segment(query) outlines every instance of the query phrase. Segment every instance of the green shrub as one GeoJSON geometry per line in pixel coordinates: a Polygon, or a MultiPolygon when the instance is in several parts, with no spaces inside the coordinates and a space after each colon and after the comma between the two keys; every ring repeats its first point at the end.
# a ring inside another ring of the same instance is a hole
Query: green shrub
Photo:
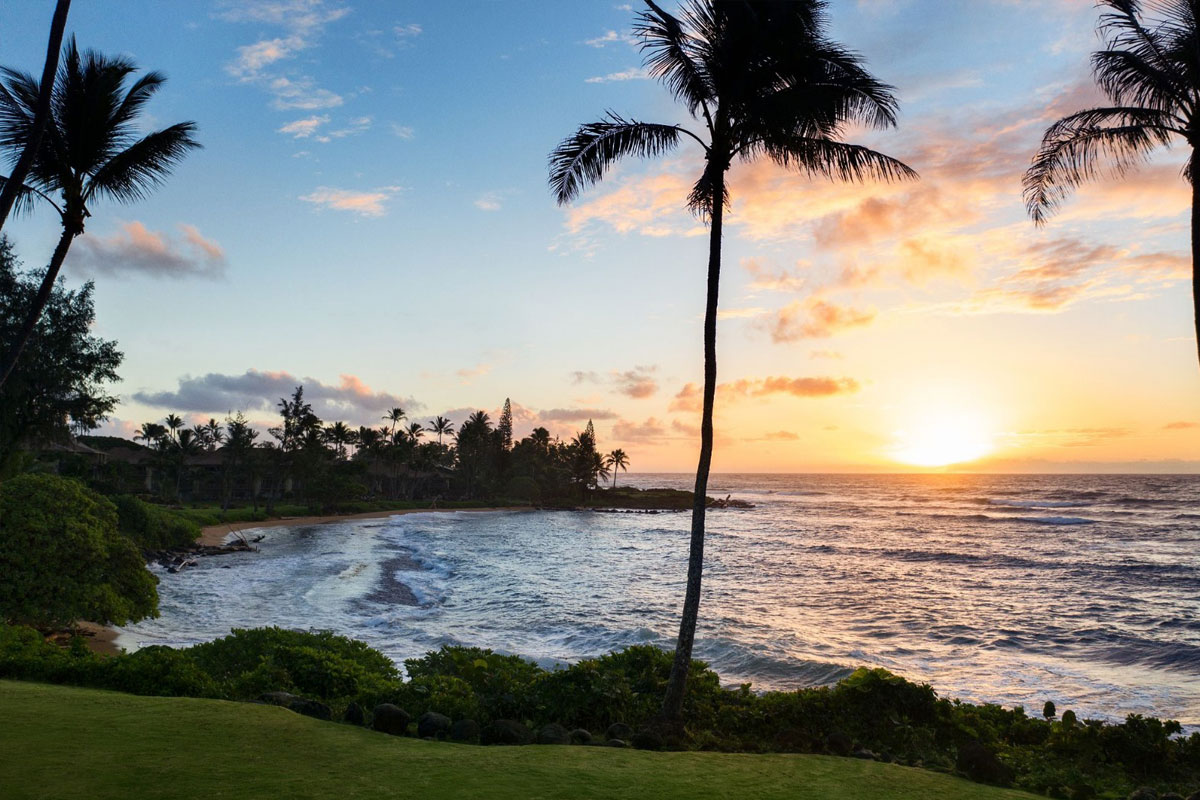
{"type": "Polygon", "coordinates": [[[214,680],[200,668],[186,650],[178,650],[163,646],[150,646],[122,656],[105,660],[102,681],[105,688],[142,695],[202,697],[221,697],[222,693],[214,680]]]}
{"type": "Polygon", "coordinates": [[[534,478],[526,476],[516,476],[509,481],[503,495],[508,499],[522,502],[533,503],[540,502],[542,495],[541,487],[534,478]]]}
{"type": "Polygon", "coordinates": [[[200,536],[200,525],[177,513],[143,501],[131,495],[118,495],[110,498],[117,510],[119,530],[138,545],[144,551],[182,547],[192,544],[200,536]]]}
{"type": "Polygon", "coordinates": [[[117,531],[117,511],[111,502],[75,481],[48,474],[26,474],[0,483],[0,619],[40,626],[66,626],[80,619],[121,624],[157,614],[157,580],[148,570],[135,544],[117,531]]]}

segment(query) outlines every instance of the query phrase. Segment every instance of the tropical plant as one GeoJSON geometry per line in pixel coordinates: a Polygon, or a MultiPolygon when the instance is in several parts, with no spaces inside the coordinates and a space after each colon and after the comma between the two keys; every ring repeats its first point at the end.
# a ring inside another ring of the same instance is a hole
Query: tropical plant
{"type": "Polygon", "coordinates": [[[1104,48],[1091,54],[1093,78],[1112,104],[1074,113],[1050,125],[1024,179],[1024,200],[1034,222],[1041,227],[1076,187],[1101,175],[1121,177],[1148,160],[1154,150],[1181,141],[1190,149],[1182,177],[1191,185],[1192,293],[1197,352],[1200,358],[1200,186],[1195,171],[1195,150],[1200,141],[1200,26],[1200,6],[1189,0],[1163,0],[1149,4],[1150,18],[1138,0],[1097,0],[1109,10],[1100,16],[1099,28],[1104,48]]]}
{"type": "Polygon", "coordinates": [[[610,167],[625,156],[655,157],[671,150],[686,136],[702,147],[705,165],[687,201],[690,209],[709,222],[709,252],[704,337],[704,383],[700,450],[695,487],[687,586],[674,665],[664,702],[664,718],[677,721],[682,705],[698,613],[703,562],[705,499],[713,446],[713,408],[716,379],[715,342],[724,212],[730,201],[725,176],[734,160],[750,161],[763,157],[807,176],[846,181],[908,179],[916,176],[904,163],[865,147],[840,141],[845,130],[856,123],[883,129],[895,125],[897,105],[891,88],[868,73],[859,57],[826,38],[823,0],[686,0],[677,18],[647,0],[648,11],[639,14],[635,30],[641,41],[650,75],[660,80],[702,127],[702,135],[678,124],[646,123],[611,113],[599,121],[584,124],[550,155],[550,185],[559,204],[570,203],[587,186],[599,182],[610,167]]]}
{"type": "Polygon", "coordinates": [[[181,417],[173,413],[169,413],[164,420],[165,426],[169,432],[169,436],[172,441],[178,441],[180,429],[183,427],[184,422],[181,417]]]}
{"type": "MultiPolygon", "coordinates": [[[[125,203],[143,199],[154,186],[161,184],[186,153],[200,145],[193,137],[196,127],[192,122],[181,123],[138,137],[139,116],[147,102],[166,80],[158,72],[149,72],[125,86],[137,67],[125,57],[108,57],[91,50],[81,55],[73,38],[65,48],[54,86],[50,118],[25,182],[18,191],[17,208],[28,207],[37,197],[49,203],[59,214],[63,230],[39,289],[16,340],[8,344],[0,364],[0,388],[4,385],[38,323],[73,239],[83,233],[92,202],[101,196],[125,203]]],[[[33,137],[41,84],[29,74],[4,68],[0,82],[0,154],[19,153],[33,137]]]]}
{"type": "Polygon", "coordinates": [[[147,422],[142,424],[138,432],[133,435],[133,441],[142,441],[146,447],[157,447],[163,439],[167,437],[167,431],[166,427],[157,423],[147,422]]]}
{"type": "Polygon", "coordinates": [[[612,476],[612,488],[616,487],[617,474],[618,470],[628,471],[629,460],[627,454],[621,449],[615,449],[608,454],[605,458],[605,465],[611,470],[612,476]]]}
{"type": "Polygon", "coordinates": [[[428,424],[428,429],[438,436],[438,445],[442,444],[443,435],[454,435],[454,424],[448,419],[441,416],[437,416],[428,424]]]}
{"type": "Polygon", "coordinates": [[[402,408],[396,407],[389,410],[382,418],[383,420],[391,423],[389,433],[394,433],[398,424],[406,418],[406,415],[402,408]]]}
{"type": "Polygon", "coordinates": [[[345,460],[347,453],[347,446],[353,444],[356,440],[355,432],[343,422],[337,421],[325,428],[323,436],[325,442],[333,445],[336,458],[340,460],[345,460]]]}
{"type": "Polygon", "coordinates": [[[405,432],[411,441],[418,442],[425,432],[425,428],[418,422],[411,422],[408,426],[405,432]]]}
{"type": "Polygon", "coordinates": [[[52,18],[48,47],[34,113],[28,136],[19,156],[0,192],[0,229],[2,229],[17,199],[20,190],[39,150],[50,115],[55,73],[57,69],[70,4],[70,0],[57,0],[54,14],[52,18]]]}

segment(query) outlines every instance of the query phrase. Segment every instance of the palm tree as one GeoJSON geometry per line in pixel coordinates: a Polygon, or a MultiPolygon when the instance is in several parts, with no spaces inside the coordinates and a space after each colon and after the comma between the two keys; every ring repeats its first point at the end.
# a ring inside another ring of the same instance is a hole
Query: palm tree
{"type": "Polygon", "coordinates": [[[214,418],[210,418],[209,422],[204,424],[206,442],[210,445],[209,450],[214,449],[225,441],[225,434],[220,423],[214,418]]]}
{"type": "Polygon", "coordinates": [[[355,432],[342,421],[338,421],[326,427],[323,433],[323,439],[334,446],[335,454],[338,460],[344,460],[346,456],[346,448],[348,444],[352,444],[355,439],[355,432]]]}
{"type": "MultiPolygon", "coordinates": [[[[54,86],[50,120],[25,182],[18,192],[18,204],[29,205],[35,197],[46,201],[59,213],[63,229],[36,297],[17,336],[0,361],[0,388],[12,372],[48,301],[56,279],[73,240],[82,234],[92,201],[101,196],[125,203],[143,199],[152,188],[162,183],[187,152],[200,145],[191,137],[197,128],[193,122],[179,123],[138,138],[138,116],[147,102],[165,81],[163,74],[148,71],[126,88],[126,82],[136,70],[134,63],[123,57],[107,57],[91,50],[81,56],[73,38],[66,46],[54,86]]],[[[28,74],[4,68],[0,82],[0,153],[18,153],[33,136],[40,83],[28,74]]]]}
{"type": "Polygon", "coordinates": [[[599,182],[607,169],[624,156],[652,157],[671,151],[684,136],[696,142],[704,153],[704,167],[687,201],[690,208],[710,224],[704,340],[704,387],[700,450],[694,494],[687,586],[674,660],[663,706],[664,719],[679,720],[697,622],[702,577],[706,491],[713,447],[712,415],[716,380],[715,348],[723,215],[730,201],[725,175],[735,158],[746,162],[763,157],[808,176],[847,181],[908,179],[916,175],[907,165],[880,153],[839,140],[847,126],[857,123],[883,129],[895,125],[897,104],[890,87],[868,74],[859,57],[825,38],[824,0],[685,0],[678,18],[647,0],[648,11],[639,14],[636,28],[651,75],[663,82],[700,128],[700,134],[679,124],[642,122],[610,113],[600,121],[584,124],[550,155],[550,185],[560,205],[573,201],[586,186],[599,182]]]}
{"type": "Polygon", "coordinates": [[[156,423],[148,422],[142,424],[139,430],[133,437],[134,441],[142,441],[148,447],[155,446],[167,436],[167,429],[162,425],[156,423]]]}
{"type": "Polygon", "coordinates": [[[1098,0],[1108,11],[1100,16],[1099,29],[1105,47],[1091,55],[1094,80],[1112,104],[1077,112],[1054,123],[1047,131],[1024,179],[1024,199],[1035,224],[1042,226],[1077,185],[1104,174],[1121,177],[1148,159],[1153,150],[1181,141],[1189,147],[1189,159],[1182,173],[1192,189],[1191,231],[1193,308],[1198,359],[1200,355],[1200,188],[1195,169],[1195,150],[1200,141],[1200,59],[1200,9],[1195,2],[1174,1],[1153,3],[1154,19],[1145,19],[1139,0],[1098,0]]]}
{"type": "Polygon", "coordinates": [[[390,433],[394,433],[397,425],[406,418],[406,415],[402,408],[397,407],[389,410],[388,413],[383,416],[382,419],[391,423],[390,429],[390,433]]]}
{"type": "Polygon", "coordinates": [[[607,467],[611,468],[612,476],[612,488],[616,489],[617,470],[622,470],[627,472],[629,461],[627,454],[621,449],[615,449],[606,456],[605,461],[607,467]]]}
{"type": "Polygon", "coordinates": [[[173,413],[169,413],[164,420],[165,425],[169,432],[170,437],[174,440],[178,439],[178,432],[183,426],[184,422],[182,418],[173,413]]]}
{"type": "Polygon", "coordinates": [[[424,427],[418,422],[411,422],[407,428],[406,433],[413,442],[418,442],[425,432],[424,427]]]}
{"type": "Polygon", "coordinates": [[[441,445],[443,435],[453,435],[454,431],[453,423],[448,419],[441,416],[436,416],[429,424],[428,429],[437,435],[439,445],[441,445]]]}
{"type": "Polygon", "coordinates": [[[55,73],[57,69],[70,4],[70,0],[58,0],[52,20],[49,41],[37,101],[28,134],[19,157],[0,191],[0,229],[2,229],[14,205],[38,151],[50,116],[55,73]]]}

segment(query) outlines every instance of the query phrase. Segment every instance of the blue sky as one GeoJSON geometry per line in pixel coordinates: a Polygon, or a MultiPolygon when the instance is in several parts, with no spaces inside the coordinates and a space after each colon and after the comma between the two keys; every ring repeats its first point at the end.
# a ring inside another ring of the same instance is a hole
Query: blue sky
{"type": "MultiPolygon", "coordinates": [[[[68,261],[67,281],[96,278],[100,334],[119,340],[126,356],[114,431],[176,411],[207,418],[243,407],[264,422],[279,388],[294,378],[326,386],[325,415],[365,423],[396,399],[420,418],[471,407],[494,409],[511,395],[524,421],[567,435],[595,412],[603,444],[625,447],[639,469],[689,469],[694,459],[696,414],[686,385],[699,380],[705,237],[681,206],[699,154],[686,148],[656,163],[623,165],[571,209],[558,209],[546,188],[546,156],[560,138],[610,108],[638,118],[683,121],[666,92],[641,72],[629,5],[609,2],[367,2],[323,0],[170,3],[77,1],[68,24],[81,46],[127,55],[170,79],[149,108],[148,127],[195,119],[203,145],[151,199],[131,206],[99,205],[68,261]]],[[[1132,182],[1089,186],[1042,232],[1024,219],[1018,179],[1047,121],[1096,100],[1086,75],[1097,12],[1084,0],[945,2],[926,0],[833,1],[830,30],[898,89],[903,111],[897,131],[851,135],[907,160],[924,179],[908,187],[838,187],[808,182],[763,164],[734,169],[734,206],[724,252],[719,469],[888,469],[898,440],[950,410],[982,417],[997,469],[1194,468],[1200,416],[1183,262],[1187,246],[1180,153],[1168,153],[1132,182]]],[[[0,9],[2,63],[38,72],[52,2],[22,2],[0,9]]],[[[44,262],[58,236],[55,219],[42,213],[7,228],[28,267],[44,262]]]]}

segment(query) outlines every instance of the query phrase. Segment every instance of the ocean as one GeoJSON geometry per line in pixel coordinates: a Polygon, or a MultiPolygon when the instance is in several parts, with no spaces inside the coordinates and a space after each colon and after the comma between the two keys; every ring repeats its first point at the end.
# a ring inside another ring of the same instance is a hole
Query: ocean
{"type": "MultiPolygon", "coordinates": [[[[913,680],[931,683],[942,697],[1023,706],[1036,714],[1046,699],[1083,717],[1119,719],[1131,712],[1200,723],[1200,476],[800,475],[726,474],[712,476],[709,494],[747,499],[753,509],[709,512],[704,593],[695,656],[709,662],[727,684],[750,682],[755,688],[786,689],[835,682],[858,666],[881,666],[913,680]]],[[[129,649],[152,644],[186,645],[225,635],[232,628],[274,625],[299,629],[327,629],[365,641],[400,662],[445,644],[479,645],[553,666],[639,643],[672,647],[685,583],[689,513],[464,512],[428,514],[264,530],[259,552],[207,558],[175,575],[158,570],[162,616],[124,628],[118,643],[129,649]]],[[[689,488],[691,476],[638,474],[618,479],[629,485],[689,488]]]]}

